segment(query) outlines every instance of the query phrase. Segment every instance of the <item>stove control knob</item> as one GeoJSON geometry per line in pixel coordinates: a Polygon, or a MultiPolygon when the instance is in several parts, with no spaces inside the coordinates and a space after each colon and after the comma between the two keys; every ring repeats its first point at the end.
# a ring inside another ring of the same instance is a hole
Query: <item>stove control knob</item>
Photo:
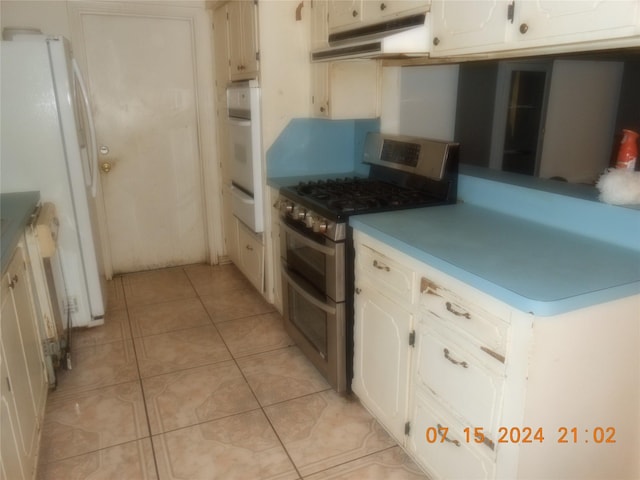
{"type": "Polygon", "coordinates": [[[286,201],[288,202],[284,202],[284,210],[285,214],[291,214],[294,208],[293,203],[286,201]]]}
{"type": "Polygon", "coordinates": [[[316,220],[311,214],[307,214],[304,220],[305,224],[307,228],[312,228],[314,225],[316,221],[316,220]]]}
{"type": "Polygon", "coordinates": [[[327,230],[327,221],[323,219],[317,219],[313,224],[313,231],[317,233],[325,233],[327,230]]]}
{"type": "Polygon", "coordinates": [[[306,215],[306,211],[305,209],[301,207],[296,205],[293,209],[293,211],[292,215],[294,219],[299,220],[304,220],[304,219],[306,215]]]}

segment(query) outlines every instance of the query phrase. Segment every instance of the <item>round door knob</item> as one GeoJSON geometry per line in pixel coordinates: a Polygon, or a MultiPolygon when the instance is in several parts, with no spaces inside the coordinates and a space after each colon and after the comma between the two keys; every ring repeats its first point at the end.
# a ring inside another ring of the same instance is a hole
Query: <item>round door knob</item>
{"type": "Polygon", "coordinates": [[[524,23],[520,25],[519,30],[521,34],[523,34],[527,33],[529,27],[528,26],[526,23],[524,23]]]}
{"type": "Polygon", "coordinates": [[[353,10],[352,13],[352,15],[354,18],[358,16],[358,12],[357,10],[353,10]]]}
{"type": "Polygon", "coordinates": [[[112,167],[111,163],[107,162],[103,162],[100,166],[101,170],[105,173],[109,173],[111,171],[112,167]]]}
{"type": "Polygon", "coordinates": [[[385,3],[381,3],[380,6],[380,10],[382,11],[386,9],[387,7],[385,3]]]}
{"type": "Polygon", "coordinates": [[[433,44],[434,46],[438,46],[440,42],[440,39],[438,37],[434,37],[433,40],[433,44]]]}

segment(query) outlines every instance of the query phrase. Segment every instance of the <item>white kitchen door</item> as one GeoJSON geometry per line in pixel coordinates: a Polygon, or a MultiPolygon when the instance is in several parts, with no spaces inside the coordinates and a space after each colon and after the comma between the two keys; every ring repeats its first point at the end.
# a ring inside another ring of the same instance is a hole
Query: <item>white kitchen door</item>
{"type": "Polygon", "coordinates": [[[85,10],[77,13],[73,47],[82,46],[96,128],[100,171],[106,221],[106,233],[113,274],[208,261],[208,249],[203,161],[201,156],[198,107],[199,103],[195,47],[194,23],[187,18],[148,14],[129,15],[118,12],[85,10]]]}

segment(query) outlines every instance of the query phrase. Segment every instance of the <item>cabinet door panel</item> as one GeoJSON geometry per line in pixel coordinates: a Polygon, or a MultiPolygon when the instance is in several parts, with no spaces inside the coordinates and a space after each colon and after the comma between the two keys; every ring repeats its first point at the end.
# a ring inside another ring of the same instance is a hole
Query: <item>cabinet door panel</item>
{"type": "Polygon", "coordinates": [[[458,1],[436,0],[432,2],[431,11],[434,42],[431,54],[437,57],[438,53],[461,49],[468,51],[478,51],[485,50],[488,45],[500,45],[505,41],[508,26],[512,24],[507,21],[508,7],[509,2],[502,0],[476,1],[464,0],[458,1]]]}
{"type": "Polygon", "coordinates": [[[9,389],[8,374],[3,350],[0,343],[0,378],[1,382],[0,391],[0,417],[1,421],[0,436],[0,469],[1,467],[0,477],[9,480],[16,480],[25,478],[22,468],[20,451],[18,447],[19,443],[18,432],[14,423],[16,416],[13,395],[9,389]]]}
{"type": "Polygon", "coordinates": [[[494,441],[498,418],[502,401],[504,385],[504,377],[486,368],[479,359],[470,353],[471,345],[455,342],[439,330],[421,320],[417,329],[416,348],[416,379],[422,387],[430,391],[460,416],[466,420],[469,426],[482,427],[489,438],[494,441]]]}
{"type": "MultiPolygon", "coordinates": [[[[477,305],[459,297],[451,291],[423,276],[420,282],[420,304],[423,310],[434,316],[446,324],[458,329],[464,335],[478,340],[484,348],[485,353],[504,364],[505,359],[509,325],[499,317],[488,312],[477,305]]],[[[501,310],[500,314],[507,318],[507,312],[501,310]]]]}
{"type": "Polygon", "coordinates": [[[388,292],[398,299],[401,299],[409,304],[412,300],[413,288],[413,271],[408,267],[399,263],[391,258],[365,246],[359,249],[357,256],[358,268],[382,291],[388,292]]]}
{"type": "Polygon", "coordinates": [[[238,246],[239,266],[241,270],[255,287],[258,291],[263,292],[263,283],[264,259],[263,246],[260,242],[242,223],[238,222],[238,246]]]}
{"type": "Polygon", "coordinates": [[[25,477],[30,477],[34,462],[35,446],[37,442],[38,420],[32,387],[39,388],[39,384],[33,383],[37,376],[32,373],[23,345],[23,336],[21,332],[22,323],[33,323],[30,304],[26,306],[26,310],[21,300],[22,292],[27,288],[25,276],[22,267],[24,263],[21,249],[18,248],[2,280],[2,308],[0,322],[2,361],[2,402],[10,407],[13,401],[15,416],[13,424],[17,447],[25,472],[25,477]]]}
{"type": "Polygon", "coordinates": [[[524,43],[535,40],[542,40],[547,44],[554,42],[559,37],[567,37],[577,34],[583,34],[582,38],[571,39],[584,41],[593,39],[623,37],[631,33],[623,27],[631,27],[638,31],[638,18],[640,5],[636,0],[596,1],[574,1],[536,0],[519,2],[516,8],[517,21],[515,27],[520,31],[513,37],[524,43]],[[526,25],[526,30],[519,27],[526,25]]]}
{"type": "Polygon", "coordinates": [[[411,314],[366,284],[359,283],[361,293],[356,296],[356,317],[354,330],[354,376],[352,388],[362,401],[401,444],[404,440],[404,424],[406,417],[406,406],[409,372],[409,334],[412,321],[411,314]]]}
{"type": "Polygon", "coordinates": [[[329,4],[329,31],[331,32],[343,30],[356,26],[364,21],[363,10],[362,6],[363,0],[331,0],[329,4]]]}
{"type": "Polygon", "coordinates": [[[434,478],[461,479],[490,479],[495,477],[495,463],[482,453],[482,449],[489,449],[485,446],[477,447],[467,442],[463,431],[464,427],[449,415],[434,407],[434,401],[420,395],[415,396],[411,420],[411,429],[408,444],[409,450],[415,453],[420,462],[429,472],[434,474],[434,478]],[[445,428],[447,428],[445,440],[441,440],[445,428]],[[437,431],[439,436],[433,437],[437,431]]]}
{"type": "Polygon", "coordinates": [[[382,21],[387,20],[391,17],[396,17],[409,15],[412,13],[423,12],[428,9],[428,1],[422,0],[379,0],[375,1],[369,0],[364,3],[366,21],[382,21]]]}

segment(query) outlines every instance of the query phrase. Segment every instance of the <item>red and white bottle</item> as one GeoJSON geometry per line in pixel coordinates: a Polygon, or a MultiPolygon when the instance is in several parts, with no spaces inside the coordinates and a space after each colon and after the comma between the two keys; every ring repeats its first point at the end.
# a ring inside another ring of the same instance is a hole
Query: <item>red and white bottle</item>
{"type": "Polygon", "coordinates": [[[616,168],[633,171],[635,167],[638,155],[638,148],[637,143],[639,135],[637,132],[626,129],[622,129],[623,135],[618,153],[616,164],[616,168]]]}

